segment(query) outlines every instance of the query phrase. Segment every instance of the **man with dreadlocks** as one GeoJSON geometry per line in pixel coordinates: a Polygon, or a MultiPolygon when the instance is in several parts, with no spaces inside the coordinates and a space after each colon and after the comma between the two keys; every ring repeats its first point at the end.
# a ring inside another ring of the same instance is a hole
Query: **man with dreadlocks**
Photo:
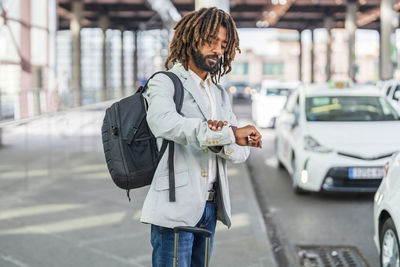
{"type": "MultiPolygon", "coordinates": [[[[237,128],[237,120],[232,111],[228,94],[218,83],[220,77],[229,72],[236,53],[239,49],[239,42],[235,24],[231,16],[222,10],[213,7],[192,12],[183,17],[175,27],[175,33],[170,46],[170,54],[166,61],[166,68],[177,75],[182,82],[184,89],[184,97],[181,115],[177,113],[173,99],[174,89],[172,81],[165,75],[159,74],[149,81],[148,88],[149,105],[147,119],[150,128],[159,141],[160,148],[162,138],[175,141],[175,186],[176,202],[169,202],[169,187],[168,162],[167,157],[163,157],[158,166],[143,206],[141,220],[142,222],[151,224],[151,243],[153,248],[152,259],[153,266],[171,266],[173,258],[174,234],[172,228],[176,226],[198,226],[212,231],[210,255],[212,248],[214,234],[217,219],[229,227],[231,214],[227,173],[227,160],[236,163],[244,162],[249,154],[249,146],[262,148],[261,135],[253,125],[237,128]]],[[[178,258],[179,266],[204,266],[205,236],[181,232],[179,236],[179,249],[178,258]]]]}

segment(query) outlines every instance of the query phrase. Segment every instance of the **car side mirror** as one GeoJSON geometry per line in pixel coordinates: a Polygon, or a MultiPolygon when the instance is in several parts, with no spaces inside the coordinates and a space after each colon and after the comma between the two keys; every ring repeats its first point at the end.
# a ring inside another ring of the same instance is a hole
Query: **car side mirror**
{"type": "Polygon", "coordinates": [[[287,113],[284,117],[282,122],[285,124],[293,127],[297,123],[296,116],[292,113],[287,113]]]}

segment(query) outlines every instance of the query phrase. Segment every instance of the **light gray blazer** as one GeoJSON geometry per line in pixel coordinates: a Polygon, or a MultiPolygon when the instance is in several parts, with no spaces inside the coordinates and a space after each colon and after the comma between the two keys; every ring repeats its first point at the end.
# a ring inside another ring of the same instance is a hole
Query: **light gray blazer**
{"type": "MultiPolygon", "coordinates": [[[[228,127],[223,127],[222,131],[213,131],[208,128],[207,121],[210,117],[210,109],[206,99],[191,77],[181,64],[175,64],[171,71],[181,79],[184,89],[184,98],[182,110],[183,117],[177,113],[173,99],[174,89],[172,81],[165,74],[157,74],[148,84],[148,96],[149,104],[147,119],[150,129],[157,138],[159,149],[164,138],[175,142],[175,152],[174,156],[175,172],[176,202],[169,202],[168,150],[165,152],[158,166],[143,206],[141,218],[141,222],[148,223],[170,228],[177,226],[195,226],[200,219],[205,207],[207,192],[207,177],[209,153],[214,153],[207,147],[212,146],[223,146],[222,150],[217,154],[218,176],[217,218],[230,228],[231,222],[231,211],[227,173],[227,160],[237,163],[245,162],[249,154],[249,148],[236,145],[232,130],[228,127]]],[[[233,125],[237,125],[237,119],[233,113],[227,92],[220,87],[215,92],[217,111],[217,120],[226,121],[233,125]]]]}

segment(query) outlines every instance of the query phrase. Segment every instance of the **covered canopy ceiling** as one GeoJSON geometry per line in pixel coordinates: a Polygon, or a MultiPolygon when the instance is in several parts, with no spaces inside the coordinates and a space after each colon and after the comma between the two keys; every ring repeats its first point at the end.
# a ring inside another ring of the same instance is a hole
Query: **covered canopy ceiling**
{"type": "MultiPolygon", "coordinates": [[[[333,18],[333,27],[338,28],[343,28],[346,15],[346,8],[350,0],[230,0],[230,12],[239,28],[254,28],[258,27],[271,28],[279,28],[300,30],[316,28],[324,27],[324,18],[329,17],[333,18]]],[[[98,22],[101,15],[107,15],[109,18],[109,28],[130,30],[162,28],[162,21],[159,15],[153,10],[149,0],[82,0],[84,3],[83,22],[83,27],[98,27],[98,22]]],[[[357,0],[358,9],[357,16],[357,24],[359,28],[379,30],[380,0],[357,0]]],[[[59,29],[69,29],[71,14],[71,4],[72,0],[58,0],[59,29]]],[[[194,0],[171,0],[178,12],[182,16],[194,9],[194,0]]],[[[400,1],[396,0],[395,9],[400,10],[400,1]]]]}

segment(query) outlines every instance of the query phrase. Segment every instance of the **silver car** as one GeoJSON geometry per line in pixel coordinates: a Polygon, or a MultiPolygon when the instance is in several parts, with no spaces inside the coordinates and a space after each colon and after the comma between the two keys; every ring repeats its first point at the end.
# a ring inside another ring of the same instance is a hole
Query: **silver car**
{"type": "Polygon", "coordinates": [[[375,195],[374,202],[374,240],[380,255],[381,266],[386,267],[400,267],[399,254],[399,238],[397,229],[400,229],[400,153],[393,155],[392,160],[385,167],[385,175],[379,188],[375,195]]]}

